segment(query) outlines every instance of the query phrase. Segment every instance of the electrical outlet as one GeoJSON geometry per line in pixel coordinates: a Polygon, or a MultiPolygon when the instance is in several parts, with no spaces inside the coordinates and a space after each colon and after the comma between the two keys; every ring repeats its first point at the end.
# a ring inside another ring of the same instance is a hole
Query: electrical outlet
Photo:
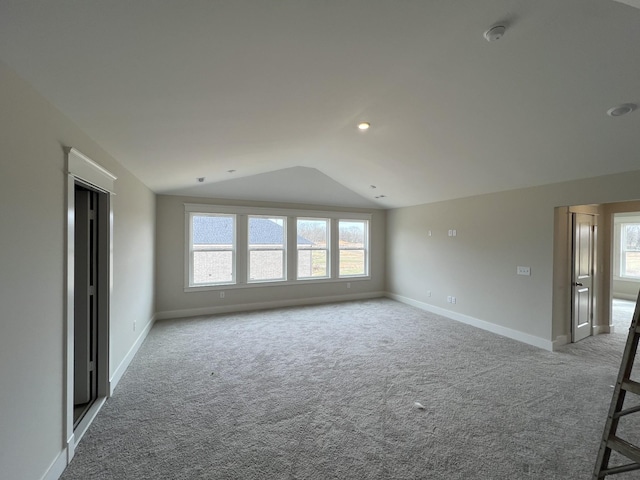
{"type": "Polygon", "coordinates": [[[225,298],[225,292],[223,291],[220,292],[220,297],[221,299],[225,298]]]}
{"type": "Polygon", "coordinates": [[[452,236],[456,237],[457,235],[457,231],[458,230],[454,229],[452,231],[452,236]]]}
{"type": "Polygon", "coordinates": [[[428,236],[432,236],[432,232],[430,229],[428,232],[428,236]]]}
{"type": "Polygon", "coordinates": [[[448,235],[449,237],[453,236],[453,230],[449,229],[448,231],[448,235]]]}
{"type": "Polygon", "coordinates": [[[447,296],[447,301],[448,303],[452,303],[452,298],[451,296],[447,296]]]}
{"type": "Polygon", "coordinates": [[[450,303],[455,304],[456,304],[456,297],[454,296],[450,297],[452,298],[452,302],[450,303]]]}
{"type": "Polygon", "coordinates": [[[531,274],[531,269],[530,267],[522,266],[517,266],[517,275],[530,276],[531,274]]]}
{"type": "Polygon", "coordinates": [[[431,291],[427,291],[427,297],[431,297],[431,291]]]}

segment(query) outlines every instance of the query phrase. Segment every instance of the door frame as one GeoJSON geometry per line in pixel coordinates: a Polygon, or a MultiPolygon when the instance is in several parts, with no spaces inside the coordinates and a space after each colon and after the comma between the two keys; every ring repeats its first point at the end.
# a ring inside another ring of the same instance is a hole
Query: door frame
{"type": "Polygon", "coordinates": [[[65,364],[63,412],[64,424],[64,447],[67,452],[67,465],[75,455],[75,448],[102,406],[110,393],[109,369],[110,347],[110,329],[109,325],[112,284],[113,213],[111,197],[114,193],[115,176],[74,148],[64,148],[67,156],[66,201],[66,267],[65,290],[65,333],[64,340],[65,364]],[[77,183],[98,193],[98,227],[103,233],[99,234],[98,247],[98,263],[100,267],[98,293],[100,299],[98,307],[98,345],[97,398],[74,430],[73,412],[74,406],[74,302],[75,298],[74,285],[75,211],[75,187],[77,183]]]}
{"type": "Polygon", "coordinates": [[[578,214],[592,217],[592,221],[589,234],[591,235],[590,245],[589,260],[591,283],[589,287],[589,313],[590,317],[589,322],[589,336],[593,336],[598,317],[597,312],[597,298],[599,291],[597,277],[599,270],[597,264],[598,257],[597,253],[598,247],[598,213],[575,212],[570,209],[571,227],[571,246],[570,251],[571,263],[571,267],[570,271],[571,275],[571,299],[570,303],[571,309],[571,326],[570,330],[571,340],[572,344],[584,338],[576,339],[577,335],[575,321],[576,295],[576,222],[578,214]]]}

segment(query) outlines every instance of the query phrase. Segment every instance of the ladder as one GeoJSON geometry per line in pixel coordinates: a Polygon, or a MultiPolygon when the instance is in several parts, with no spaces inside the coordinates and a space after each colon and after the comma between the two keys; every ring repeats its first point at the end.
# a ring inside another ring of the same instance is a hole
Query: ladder
{"type": "Polygon", "coordinates": [[[640,336],[640,293],[639,293],[623,355],[620,368],[603,434],[592,479],[597,480],[603,479],[607,476],[631,471],[640,470],[640,448],[620,438],[616,434],[620,419],[627,415],[640,412],[640,406],[624,409],[625,396],[628,393],[640,396],[640,383],[630,379],[640,336]],[[615,451],[633,462],[614,467],[608,466],[612,451],[615,451]]]}

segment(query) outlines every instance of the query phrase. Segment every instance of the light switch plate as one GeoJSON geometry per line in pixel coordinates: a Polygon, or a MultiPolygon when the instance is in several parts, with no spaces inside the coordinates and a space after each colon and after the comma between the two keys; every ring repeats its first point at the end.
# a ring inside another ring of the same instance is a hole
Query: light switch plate
{"type": "Polygon", "coordinates": [[[531,274],[531,269],[530,267],[522,266],[517,266],[517,275],[530,276],[531,274]]]}

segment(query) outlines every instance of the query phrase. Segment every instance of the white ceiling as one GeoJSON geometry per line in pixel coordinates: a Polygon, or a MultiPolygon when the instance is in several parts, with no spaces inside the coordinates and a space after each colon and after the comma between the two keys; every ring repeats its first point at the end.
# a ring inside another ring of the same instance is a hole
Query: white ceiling
{"type": "Polygon", "coordinates": [[[0,1],[0,58],[39,91],[155,192],[315,203],[360,206],[396,207],[639,169],[640,110],[619,119],[606,116],[606,109],[619,103],[640,101],[640,10],[628,5],[639,0],[322,0],[170,0],[48,0],[0,1]],[[488,44],[482,33],[496,22],[507,22],[508,30],[502,40],[488,44]],[[373,125],[367,133],[358,132],[355,124],[364,119],[373,125]]]}

